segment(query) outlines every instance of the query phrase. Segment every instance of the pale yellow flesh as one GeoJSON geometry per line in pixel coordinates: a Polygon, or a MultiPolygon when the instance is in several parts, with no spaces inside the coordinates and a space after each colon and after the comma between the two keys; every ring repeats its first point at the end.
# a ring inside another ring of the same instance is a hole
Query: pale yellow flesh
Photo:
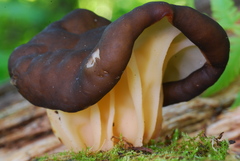
{"type": "Polygon", "coordinates": [[[82,111],[75,113],[68,113],[60,111],[47,110],[55,135],[70,149],[77,151],[84,149],[89,148],[93,151],[102,150],[108,150],[112,148],[114,144],[111,136],[120,137],[121,134],[128,142],[137,147],[149,142],[149,140],[158,138],[161,131],[163,95],[162,89],[163,75],[165,75],[164,81],[174,80],[185,77],[193,71],[181,72],[175,71],[176,74],[172,77],[171,70],[186,68],[194,70],[200,67],[204,61],[203,58],[198,50],[193,49],[194,45],[181,34],[179,30],[171,26],[165,18],[159,22],[146,29],[140,36],[135,43],[131,59],[118,84],[102,99],[96,104],[82,111]],[[199,64],[199,66],[191,67],[188,65],[184,66],[185,63],[176,63],[177,58],[172,57],[176,54],[180,53],[180,61],[186,58],[181,52],[182,50],[192,57],[191,59],[196,59],[195,56],[200,56],[199,62],[194,61],[194,65],[199,64]],[[197,51],[198,54],[186,52],[190,45],[193,52],[197,51]],[[168,65],[168,61],[175,63],[172,65],[168,65]],[[166,70],[165,74],[163,72],[166,70]]]}

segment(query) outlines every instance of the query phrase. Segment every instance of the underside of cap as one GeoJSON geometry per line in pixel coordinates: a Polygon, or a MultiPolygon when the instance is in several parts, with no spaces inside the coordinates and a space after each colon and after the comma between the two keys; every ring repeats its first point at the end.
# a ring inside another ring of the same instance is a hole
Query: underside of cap
{"type": "MultiPolygon", "coordinates": [[[[176,80],[182,79],[192,72],[188,69],[187,73],[180,69],[186,63],[185,59],[181,59],[183,56],[187,60],[193,60],[192,55],[195,56],[194,61],[198,55],[201,59],[202,54],[193,43],[188,40],[180,31],[175,28],[165,19],[163,20],[146,29],[138,38],[134,46],[132,56],[120,80],[114,88],[97,103],[82,111],[74,113],[70,113],[59,111],[47,110],[53,128],[56,136],[70,149],[77,151],[88,148],[92,151],[107,150],[111,149],[116,143],[112,137],[118,138],[123,137],[136,148],[148,143],[152,139],[157,139],[161,132],[163,95],[162,88],[162,80],[165,76],[165,81],[172,80],[171,73],[166,72],[175,67],[177,68],[174,72],[176,80]],[[178,59],[178,64],[172,63],[172,59],[178,59]]],[[[189,67],[193,70],[202,66],[205,62],[205,58],[198,66],[194,63],[189,67]]]]}

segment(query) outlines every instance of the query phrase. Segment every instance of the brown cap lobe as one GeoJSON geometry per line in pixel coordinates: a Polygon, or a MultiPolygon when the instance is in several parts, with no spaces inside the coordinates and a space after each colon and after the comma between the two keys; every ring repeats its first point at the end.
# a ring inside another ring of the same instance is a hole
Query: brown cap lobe
{"type": "Polygon", "coordinates": [[[183,80],[164,84],[164,103],[165,105],[188,100],[199,94],[217,80],[225,68],[228,58],[229,44],[226,33],[216,22],[204,15],[188,7],[181,7],[172,5],[162,2],[152,2],[139,7],[124,15],[114,22],[110,24],[108,20],[102,18],[87,10],[76,10],[70,13],[61,20],[51,24],[26,44],[19,47],[13,52],[9,60],[9,71],[12,79],[21,94],[32,103],[36,105],[52,109],[57,109],[68,112],[76,112],[84,109],[100,100],[103,96],[111,90],[119,80],[130,59],[134,43],[143,30],[166,16],[172,24],[180,30],[194,43],[199,47],[208,62],[201,68],[183,80]]]}

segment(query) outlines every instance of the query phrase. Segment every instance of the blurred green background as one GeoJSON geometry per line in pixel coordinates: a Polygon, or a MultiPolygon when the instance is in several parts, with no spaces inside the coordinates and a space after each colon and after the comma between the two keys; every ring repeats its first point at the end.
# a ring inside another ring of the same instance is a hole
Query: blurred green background
{"type": "Polygon", "coordinates": [[[50,23],[60,18],[65,14],[78,6],[78,2],[72,0],[68,1],[60,0],[35,0],[37,1],[31,0],[0,0],[0,60],[0,84],[1,84],[9,80],[8,72],[7,68],[8,58],[12,51],[18,46],[27,42],[35,35],[39,32],[46,26],[50,23]]]}
{"type": "MultiPolygon", "coordinates": [[[[123,0],[0,0],[0,85],[9,81],[9,77],[7,68],[8,58],[12,51],[18,46],[27,42],[35,35],[45,28],[49,24],[60,19],[69,12],[77,8],[83,8],[88,9],[103,17],[113,21],[125,13],[126,13],[136,7],[153,0],[131,0],[127,1],[123,0]]],[[[239,66],[240,58],[240,11],[237,5],[240,6],[240,0],[163,0],[163,1],[179,5],[185,5],[197,8],[200,11],[210,15],[222,25],[224,29],[228,32],[231,43],[231,49],[230,60],[226,70],[217,83],[205,92],[205,97],[213,94],[227,86],[238,77],[240,76],[240,64],[239,66]]],[[[240,92],[238,98],[240,105],[240,92]]]]}

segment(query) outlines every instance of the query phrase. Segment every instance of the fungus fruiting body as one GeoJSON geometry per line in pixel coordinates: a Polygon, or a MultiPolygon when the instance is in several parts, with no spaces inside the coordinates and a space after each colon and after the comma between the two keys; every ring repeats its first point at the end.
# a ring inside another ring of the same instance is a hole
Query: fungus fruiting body
{"type": "Polygon", "coordinates": [[[46,107],[55,135],[68,147],[76,151],[90,147],[92,151],[112,149],[114,143],[111,136],[119,137],[121,134],[129,142],[135,146],[141,146],[149,142],[149,140],[158,138],[161,131],[162,115],[161,110],[162,106],[189,100],[202,92],[216,81],[224,70],[228,60],[229,42],[225,31],[214,21],[208,17],[188,7],[171,5],[163,2],[152,2],[139,7],[124,15],[112,23],[105,19],[96,15],[90,11],[79,9],[70,13],[61,20],[50,25],[26,44],[19,47],[12,54],[9,60],[9,70],[12,81],[22,95],[32,103],[39,106],[46,107]]]}

